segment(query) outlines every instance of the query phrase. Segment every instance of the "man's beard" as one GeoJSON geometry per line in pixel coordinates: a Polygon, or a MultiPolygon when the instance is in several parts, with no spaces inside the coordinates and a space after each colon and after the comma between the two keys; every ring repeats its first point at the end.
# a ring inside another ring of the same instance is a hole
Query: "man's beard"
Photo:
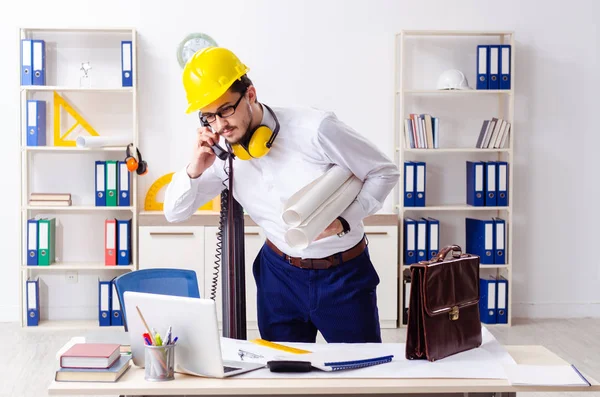
{"type": "Polygon", "coordinates": [[[251,119],[250,115],[247,120],[242,121],[242,125],[245,131],[243,135],[239,138],[234,141],[229,141],[230,145],[238,144],[241,143],[245,143],[248,139],[250,131],[251,119]]]}

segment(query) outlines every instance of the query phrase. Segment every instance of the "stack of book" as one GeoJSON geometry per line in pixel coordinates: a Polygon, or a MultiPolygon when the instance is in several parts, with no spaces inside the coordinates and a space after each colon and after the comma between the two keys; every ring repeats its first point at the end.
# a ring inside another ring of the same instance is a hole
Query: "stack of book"
{"type": "Polygon", "coordinates": [[[71,193],[31,193],[29,201],[29,206],[72,206],[71,193]]]}
{"type": "Polygon", "coordinates": [[[56,381],[99,382],[115,382],[130,368],[131,356],[126,354],[121,354],[119,344],[103,343],[76,343],[66,351],[60,355],[60,368],[56,371],[55,378],[56,381]]]}
{"type": "Polygon", "coordinates": [[[405,139],[410,148],[422,148],[426,149],[439,148],[439,119],[428,114],[409,114],[410,117],[405,119],[405,139]]]}
{"type": "Polygon", "coordinates": [[[484,120],[476,145],[477,148],[485,148],[489,149],[496,148],[505,148],[508,140],[511,124],[505,120],[496,118],[492,118],[491,120],[484,120]]]}

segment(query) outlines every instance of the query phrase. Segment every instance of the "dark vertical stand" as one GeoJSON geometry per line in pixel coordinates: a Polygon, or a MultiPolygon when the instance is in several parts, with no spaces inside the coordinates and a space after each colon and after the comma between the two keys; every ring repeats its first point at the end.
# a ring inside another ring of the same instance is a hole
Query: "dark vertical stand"
{"type": "Polygon", "coordinates": [[[222,273],[223,325],[223,336],[229,338],[247,340],[246,319],[245,269],[244,230],[244,220],[243,207],[233,198],[233,173],[232,160],[230,155],[229,160],[229,188],[221,194],[228,195],[227,206],[227,219],[223,226],[222,234],[223,238],[222,273]]]}

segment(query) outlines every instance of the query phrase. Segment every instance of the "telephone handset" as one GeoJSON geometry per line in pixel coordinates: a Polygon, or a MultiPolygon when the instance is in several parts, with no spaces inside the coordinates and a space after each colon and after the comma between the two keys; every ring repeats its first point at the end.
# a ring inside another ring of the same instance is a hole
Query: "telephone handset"
{"type": "MultiPolygon", "coordinates": [[[[229,152],[221,147],[218,143],[213,144],[211,147],[218,158],[222,160],[226,160],[229,156],[229,152]]],[[[204,121],[200,118],[201,123],[203,127],[207,127],[211,129],[214,133],[214,129],[213,131],[212,128],[209,123],[204,121]]]]}

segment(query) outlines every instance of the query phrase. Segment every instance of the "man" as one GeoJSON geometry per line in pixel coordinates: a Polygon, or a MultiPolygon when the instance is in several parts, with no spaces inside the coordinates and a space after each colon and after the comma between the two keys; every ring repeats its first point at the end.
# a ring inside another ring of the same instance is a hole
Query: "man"
{"type": "Polygon", "coordinates": [[[259,328],[262,339],[277,341],[314,342],[319,330],[327,342],[381,342],[376,296],[379,278],[370,260],[364,233],[363,218],[378,211],[399,178],[399,169],[370,142],[337,119],[333,113],[312,109],[271,108],[258,102],[256,89],[246,74],[249,69],[228,49],[213,47],[197,52],[184,68],[183,77],[188,103],[187,113],[199,111],[201,121],[211,127],[200,127],[190,163],[174,174],[165,194],[164,209],[166,218],[172,223],[188,219],[202,205],[218,195],[226,185],[226,163],[218,158],[211,147],[222,137],[229,148],[239,155],[234,158],[233,195],[253,220],[264,230],[267,240],[253,263],[253,272],[257,288],[257,311],[259,328]],[[346,168],[363,181],[363,187],[352,204],[305,249],[291,248],[285,241],[286,226],[282,219],[282,206],[290,196],[324,173],[334,164],[346,168]],[[266,144],[270,137],[273,144],[269,149],[266,144]]]}

